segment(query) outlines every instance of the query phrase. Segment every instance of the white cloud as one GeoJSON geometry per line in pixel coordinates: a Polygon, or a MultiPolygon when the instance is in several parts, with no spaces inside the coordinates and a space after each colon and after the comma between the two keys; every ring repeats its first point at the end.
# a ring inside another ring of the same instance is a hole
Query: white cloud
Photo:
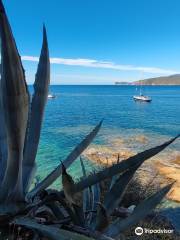
{"type": "MultiPolygon", "coordinates": [[[[56,64],[74,66],[88,67],[95,68],[99,68],[116,70],[121,71],[138,71],[146,73],[158,74],[167,75],[176,74],[180,73],[180,72],[172,70],[159,68],[155,67],[145,67],[141,66],[125,65],[117,64],[113,62],[102,61],[91,59],[83,59],[79,58],[75,59],[55,58],[50,58],[51,65],[52,64],[56,64]]],[[[38,62],[39,60],[39,58],[35,56],[23,56],[21,57],[23,61],[27,61],[38,62]]]]}

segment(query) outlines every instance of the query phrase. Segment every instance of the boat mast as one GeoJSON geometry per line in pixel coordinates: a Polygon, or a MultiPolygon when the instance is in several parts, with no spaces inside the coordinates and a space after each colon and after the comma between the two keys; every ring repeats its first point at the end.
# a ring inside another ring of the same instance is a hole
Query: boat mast
{"type": "Polygon", "coordinates": [[[142,86],[143,74],[143,70],[140,74],[140,82],[139,80],[140,88],[140,97],[142,94],[142,86]]]}

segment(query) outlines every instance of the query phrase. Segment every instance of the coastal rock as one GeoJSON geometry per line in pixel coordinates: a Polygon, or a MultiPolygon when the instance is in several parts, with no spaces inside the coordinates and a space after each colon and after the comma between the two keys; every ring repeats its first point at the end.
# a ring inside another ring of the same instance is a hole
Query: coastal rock
{"type": "Polygon", "coordinates": [[[160,163],[156,165],[156,166],[160,174],[164,176],[164,182],[171,183],[171,182],[175,182],[173,186],[171,191],[168,193],[167,198],[174,201],[179,202],[180,202],[180,172],[180,168],[169,166],[164,165],[161,163],[160,163]]]}
{"type": "Polygon", "coordinates": [[[83,155],[90,160],[98,164],[105,166],[109,166],[113,164],[117,163],[118,157],[120,161],[125,159],[128,158],[133,155],[133,152],[127,149],[123,149],[122,151],[117,151],[110,147],[102,146],[97,146],[95,147],[91,147],[86,150],[83,155]]]}
{"type": "Polygon", "coordinates": [[[134,140],[139,143],[143,144],[147,144],[148,142],[148,138],[144,135],[138,135],[136,136],[135,136],[134,140]]]}
{"type": "MultiPolygon", "coordinates": [[[[179,192],[180,186],[180,152],[172,150],[166,150],[167,152],[162,153],[154,157],[154,161],[148,160],[146,161],[137,172],[137,175],[142,185],[146,186],[149,182],[149,180],[153,178],[154,184],[158,186],[167,184],[175,181],[171,192],[167,196],[168,199],[178,202],[180,202],[180,190],[179,192]]],[[[91,161],[99,165],[104,166],[110,166],[116,163],[119,157],[119,161],[124,160],[136,154],[132,149],[129,144],[132,138],[125,141],[120,138],[116,138],[109,141],[109,145],[95,145],[89,148],[84,152],[84,156],[91,161]]],[[[143,144],[148,142],[148,138],[143,135],[138,135],[134,137],[140,143],[138,144],[143,144]]]]}
{"type": "Polygon", "coordinates": [[[173,161],[173,163],[179,165],[180,168],[180,153],[177,153],[173,161]]]}
{"type": "Polygon", "coordinates": [[[113,147],[117,147],[124,146],[125,142],[123,138],[117,137],[119,138],[114,138],[109,140],[109,142],[113,147]]]}

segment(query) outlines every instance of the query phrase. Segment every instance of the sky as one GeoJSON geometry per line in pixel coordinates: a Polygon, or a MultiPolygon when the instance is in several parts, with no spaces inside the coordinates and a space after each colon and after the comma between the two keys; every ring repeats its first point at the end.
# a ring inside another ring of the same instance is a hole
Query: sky
{"type": "Polygon", "coordinates": [[[26,73],[26,79],[29,84],[33,84],[42,42],[42,27],[44,22],[47,30],[51,63],[51,84],[114,84],[115,81],[132,81],[144,78],[163,76],[180,73],[180,0],[70,0],[33,0],[29,1],[19,0],[3,0],[23,63],[26,73]]]}

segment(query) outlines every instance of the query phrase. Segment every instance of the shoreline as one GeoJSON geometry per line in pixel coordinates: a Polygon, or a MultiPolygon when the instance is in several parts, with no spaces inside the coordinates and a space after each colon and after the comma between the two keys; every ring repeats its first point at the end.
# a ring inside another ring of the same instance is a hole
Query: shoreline
{"type": "MultiPolygon", "coordinates": [[[[156,184],[159,184],[161,186],[174,182],[172,189],[167,195],[167,199],[176,203],[180,203],[180,190],[179,192],[180,186],[180,151],[174,150],[169,150],[168,148],[168,152],[163,152],[154,157],[153,156],[153,160],[147,160],[140,168],[136,173],[139,179],[144,186],[151,179],[152,179],[156,176],[157,179],[156,184]]],[[[86,150],[83,154],[83,156],[92,162],[102,167],[109,166],[123,160],[124,160],[136,154],[138,152],[129,147],[127,142],[120,138],[110,140],[109,144],[105,145],[93,145],[86,150]]],[[[147,146],[144,148],[148,149],[148,143],[149,139],[143,135],[139,135],[134,137],[135,140],[139,142],[137,143],[143,147],[143,145],[147,146]]]]}

